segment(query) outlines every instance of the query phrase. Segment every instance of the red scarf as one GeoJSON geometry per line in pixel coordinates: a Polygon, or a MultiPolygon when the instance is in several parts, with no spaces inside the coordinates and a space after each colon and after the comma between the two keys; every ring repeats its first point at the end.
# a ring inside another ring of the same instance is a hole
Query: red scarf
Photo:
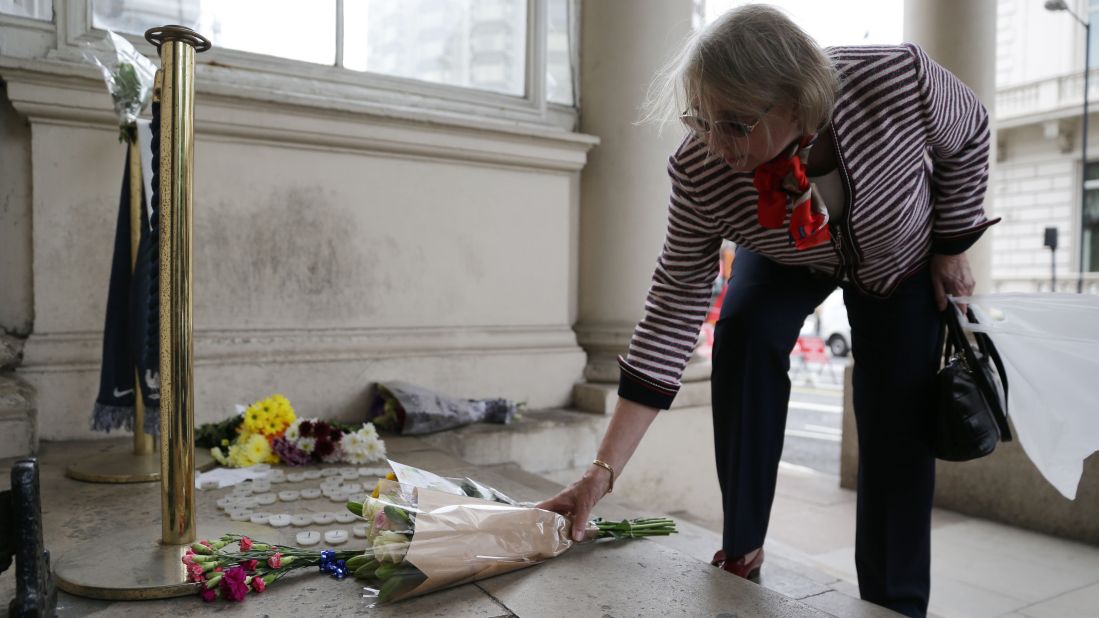
{"type": "Polygon", "coordinates": [[[817,136],[811,135],[802,139],[784,154],[757,167],[754,173],[754,184],[759,194],[757,215],[760,223],[764,228],[774,229],[783,227],[789,209],[789,237],[796,250],[804,250],[829,241],[828,211],[820,197],[812,188],[805,171],[809,151],[817,136]]]}

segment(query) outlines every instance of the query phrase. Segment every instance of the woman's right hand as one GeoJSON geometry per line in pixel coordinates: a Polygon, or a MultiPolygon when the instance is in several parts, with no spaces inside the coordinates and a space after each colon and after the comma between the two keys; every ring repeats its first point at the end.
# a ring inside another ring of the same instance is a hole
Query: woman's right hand
{"type": "Polygon", "coordinates": [[[535,507],[556,512],[569,518],[572,524],[572,537],[575,542],[583,541],[590,514],[595,505],[607,492],[610,486],[610,472],[600,467],[595,466],[555,496],[537,504],[535,507]]]}

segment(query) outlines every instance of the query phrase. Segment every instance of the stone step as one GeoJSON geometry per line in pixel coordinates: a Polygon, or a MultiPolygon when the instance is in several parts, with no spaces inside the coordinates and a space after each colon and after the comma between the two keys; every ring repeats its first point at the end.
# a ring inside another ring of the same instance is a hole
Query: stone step
{"type": "MultiPolygon", "coordinates": [[[[838,617],[896,617],[897,613],[857,598],[857,591],[840,590],[844,584],[840,579],[779,554],[769,553],[766,558],[759,584],[765,589],[838,617]]],[[[507,463],[459,470],[463,476],[476,476],[477,480],[492,486],[517,500],[538,501],[548,498],[561,490],[560,484],[525,470],[514,463],[507,463]]],[[[689,515],[684,513],[667,514],[675,519],[678,533],[671,536],[648,539],[667,549],[703,563],[709,563],[715,550],[721,546],[721,535],[703,526],[692,522],[689,515]]],[[[592,515],[610,520],[663,515],[645,509],[611,494],[602,499],[592,515]]]]}
{"type": "Polygon", "coordinates": [[[0,459],[28,456],[36,452],[37,441],[33,389],[25,382],[12,373],[0,373],[0,459]]]}

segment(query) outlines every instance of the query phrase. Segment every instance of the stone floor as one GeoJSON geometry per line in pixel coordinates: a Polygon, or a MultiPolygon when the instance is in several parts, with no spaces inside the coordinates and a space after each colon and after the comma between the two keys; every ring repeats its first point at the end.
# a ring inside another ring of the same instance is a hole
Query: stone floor
{"type": "MultiPolygon", "coordinates": [[[[361,597],[356,583],[308,574],[292,578],[242,604],[205,605],[196,597],[153,601],[110,602],[59,594],[59,615],[106,616],[194,615],[214,610],[234,615],[349,614],[439,616],[604,616],[889,616],[895,614],[838,592],[829,585],[838,579],[780,558],[769,559],[761,585],[750,583],[706,565],[717,536],[705,528],[682,520],[681,534],[665,539],[582,546],[542,565],[374,610],[361,597]]],[[[110,485],[79,483],[63,476],[66,464],[99,452],[125,452],[129,440],[44,444],[40,454],[43,509],[47,546],[56,561],[73,552],[98,552],[106,569],[127,569],[127,558],[102,540],[121,531],[155,541],[159,524],[159,488],[158,484],[110,485]]],[[[521,500],[537,500],[553,494],[560,486],[508,464],[474,466],[414,438],[387,439],[391,458],[446,475],[471,476],[521,500]]],[[[227,490],[198,492],[199,529],[224,531],[235,525],[216,509],[215,499],[227,490]]],[[[612,518],[652,515],[610,496],[601,502],[595,514],[612,518]]],[[[12,571],[0,575],[0,600],[13,596],[12,571]]],[[[6,487],[11,460],[0,460],[0,487],[6,487]]],[[[279,533],[272,529],[267,537],[289,542],[293,531],[279,533]]]]}
{"type": "MultiPolygon", "coordinates": [[[[936,508],[933,514],[931,615],[941,618],[1099,618],[1099,547],[1052,537],[936,508]]],[[[838,477],[795,466],[782,465],[767,543],[768,556],[783,560],[805,574],[815,572],[836,592],[858,596],[854,559],[855,492],[838,488],[838,477]]],[[[672,513],[710,530],[721,530],[721,521],[697,519],[682,513],[672,513]]]]}

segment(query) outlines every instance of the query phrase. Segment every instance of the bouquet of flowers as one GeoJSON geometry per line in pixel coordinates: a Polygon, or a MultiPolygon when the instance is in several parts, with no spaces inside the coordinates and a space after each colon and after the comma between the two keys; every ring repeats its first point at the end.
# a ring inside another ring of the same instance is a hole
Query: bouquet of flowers
{"type": "Polygon", "coordinates": [[[413,384],[397,381],[375,384],[368,396],[368,407],[367,418],[381,429],[405,435],[424,434],[458,427],[478,422],[509,424],[522,408],[521,404],[502,398],[488,399],[465,399],[450,397],[413,384]]]}
{"type": "MultiPolygon", "coordinates": [[[[366,497],[363,503],[350,502],[347,507],[368,522],[367,549],[355,562],[354,576],[366,582],[366,593],[379,604],[392,602],[531,566],[562,554],[576,543],[570,538],[570,522],[559,514],[527,506],[514,506],[385,480],[380,482],[379,497],[366,497]]],[[[589,541],[606,538],[637,538],[675,533],[674,522],[666,517],[608,522],[598,519],[591,521],[584,537],[589,541]]]]}
{"type": "MultiPolygon", "coordinates": [[[[453,486],[439,485],[434,474],[398,464],[403,480],[434,485],[437,489],[400,482],[394,473],[379,481],[375,491],[361,500],[348,502],[347,509],[367,521],[366,547],[350,551],[315,551],[286,546],[256,543],[237,535],[225,535],[219,541],[197,543],[183,560],[206,601],[219,598],[242,601],[249,591],[259,592],[293,570],[316,565],[319,571],[340,579],[350,575],[364,582],[367,595],[377,604],[389,603],[531,566],[558,556],[573,546],[569,519],[556,513],[515,503],[499,492],[478,483],[466,484],[460,479],[443,479],[453,486]],[[466,492],[487,491],[511,503],[470,497],[466,492]],[[238,542],[239,552],[224,549],[238,542]]],[[[675,522],[664,517],[614,521],[594,520],[589,523],[584,542],[675,534],[675,522]]]]}
{"type": "Polygon", "coordinates": [[[386,446],[371,423],[365,423],[359,428],[317,419],[302,419],[297,417],[288,399],[279,393],[245,407],[239,406],[241,413],[222,422],[202,425],[196,431],[196,445],[210,448],[212,456],[224,467],[245,467],[262,463],[297,465],[341,462],[361,464],[384,459],[386,446]]]}
{"type": "Polygon", "coordinates": [[[262,594],[267,587],[292,571],[304,567],[317,566],[342,579],[346,574],[345,560],[360,555],[360,551],[314,551],[274,544],[255,542],[246,536],[228,534],[213,542],[204,540],[193,544],[186,551],[182,559],[188,574],[188,581],[198,584],[200,594],[205,601],[212,602],[219,598],[241,602],[249,592],[262,594]],[[237,552],[227,548],[234,544],[238,546],[237,552]]]}

